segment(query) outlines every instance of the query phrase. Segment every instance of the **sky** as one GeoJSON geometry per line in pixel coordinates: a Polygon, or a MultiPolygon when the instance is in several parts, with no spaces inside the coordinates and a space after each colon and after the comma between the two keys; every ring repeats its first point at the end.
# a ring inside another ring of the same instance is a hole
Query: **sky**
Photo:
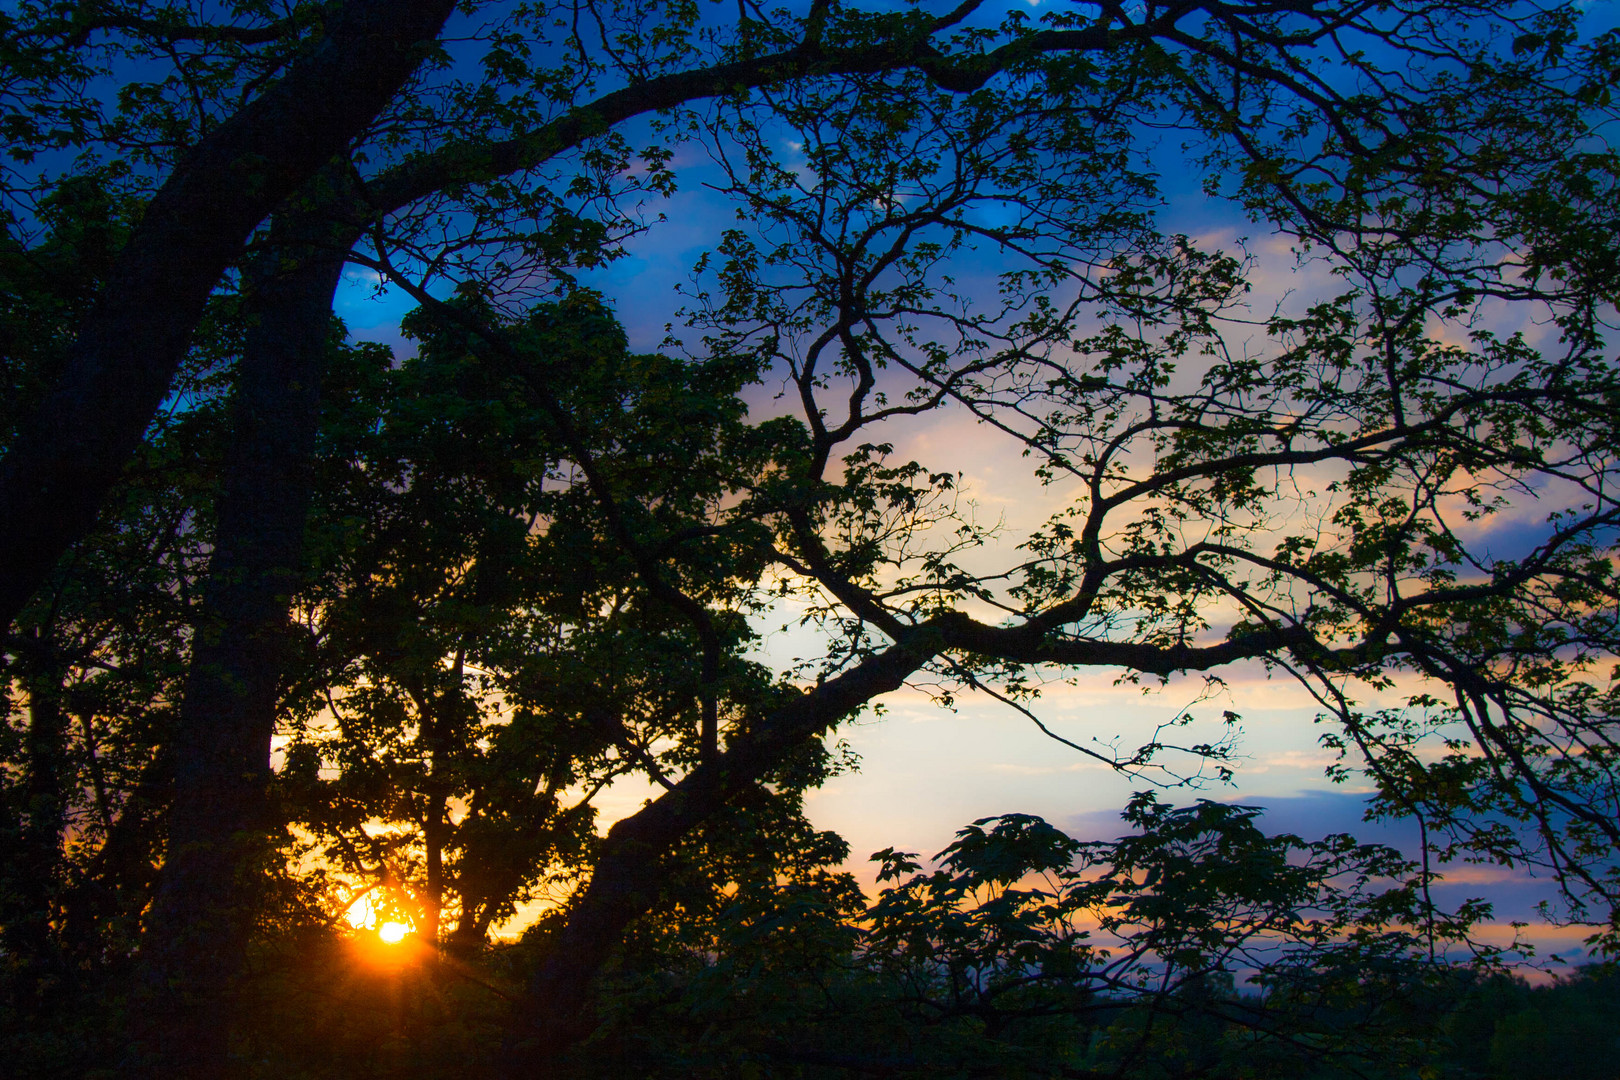
{"type": "MultiPolygon", "coordinates": [[[[1118,812],[1143,779],[1124,776],[1043,734],[1030,720],[995,700],[965,695],[946,710],[921,689],[908,687],[882,699],[882,716],[866,715],[836,733],[859,755],[859,769],[834,777],[806,801],[811,821],[845,836],[853,850],[849,868],[870,887],[875,871],[865,856],[887,846],[931,855],[949,843],[956,829],[978,818],[1011,812],[1036,813],[1080,838],[1107,838],[1124,831],[1118,812]]],[[[1150,739],[1155,729],[1188,711],[1209,722],[1197,730],[1210,734],[1225,709],[1240,714],[1233,781],[1163,793],[1174,802],[1202,797],[1266,807],[1262,827],[1314,837],[1343,831],[1413,849],[1414,829],[1363,823],[1366,786],[1329,784],[1323,773],[1333,757],[1319,745],[1314,703],[1299,686],[1250,664],[1223,672],[1224,688],[1205,701],[1202,679],[1178,678],[1163,687],[1116,685],[1114,671],[1093,671],[1045,687],[1036,711],[1053,731],[1079,744],[1116,739],[1126,751],[1150,739]]],[[[734,206],[703,186],[713,175],[701,153],[688,148],[673,161],[681,190],[650,208],[664,219],[628,243],[626,256],[579,279],[608,296],[638,350],[656,350],[676,316],[693,264],[735,220],[734,206]]],[[[962,472],[961,493],[986,519],[1000,518],[1011,538],[1039,524],[1060,492],[1044,491],[1030,480],[1028,462],[969,418],[946,412],[895,433],[898,455],[962,472]]],[[[1200,189],[1201,177],[1167,160],[1162,227],[1226,248],[1245,237],[1256,256],[1255,309],[1263,312],[1272,298],[1305,303],[1329,284],[1318,269],[1296,267],[1285,244],[1261,233],[1231,205],[1208,199],[1200,189]]],[[[1455,867],[1441,899],[1486,896],[1498,905],[1497,944],[1512,939],[1507,920],[1535,921],[1544,883],[1492,867],[1455,867]]],[[[397,319],[414,305],[394,289],[378,293],[371,272],[351,267],[339,289],[336,308],[354,336],[399,345],[397,319]]],[[[790,608],[762,621],[760,655],[779,669],[817,646],[790,608]]],[[[1579,932],[1533,924],[1526,934],[1542,955],[1578,952],[1579,932]]],[[[636,809],[650,792],[625,784],[603,796],[603,824],[636,809]]],[[[1522,524],[1540,521],[1542,508],[1525,507],[1522,524]]],[[[1523,536],[1503,532],[1502,545],[1523,544],[1523,536]]],[[[755,408],[770,409],[769,393],[761,392],[755,408]]]]}

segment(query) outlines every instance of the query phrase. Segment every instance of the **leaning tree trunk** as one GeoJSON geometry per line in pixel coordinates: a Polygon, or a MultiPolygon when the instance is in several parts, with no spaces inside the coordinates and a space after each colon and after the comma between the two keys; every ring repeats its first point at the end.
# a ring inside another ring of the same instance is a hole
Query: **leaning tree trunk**
{"type": "Polygon", "coordinates": [[[277,826],[269,804],[269,759],[281,681],[290,659],[289,601],[302,575],[303,543],[313,483],[320,380],[332,333],[331,303],[347,247],[315,218],[276,222],[268,248],[250,264],[246,305],[250,325],[238,372],[217,522],[216,543],[203,593],[174,750],[174,794],[166,858],[148,927],[145,954],[146,985],[156,994],[155,1025],[144,1037],[147,1059],[162,1076],[219,1077],[228,1073],[232,986],[243,966],[277,826]]]}
{"type": "Polygon", "coordinates": [[[896,689],[931,656],[928,645],[909,639],[896,644],[771,713],[755,730],[739,736],[727,751],[697,767],[670,790],[614,826],[606,837],[588,885],[571,904],[562,928],[529,983],[521,1011],[506,1040],[503,1071],[514,1080],[555,1074],[555,1059],[590,1034],[594,1026],[588,1007],[592,983],[622,941],[629,924],[652,909],[670,874],[669,852],[685,837],[722,809],[732,797],[760,782],[793,751],[879,695],[896,689]]]}

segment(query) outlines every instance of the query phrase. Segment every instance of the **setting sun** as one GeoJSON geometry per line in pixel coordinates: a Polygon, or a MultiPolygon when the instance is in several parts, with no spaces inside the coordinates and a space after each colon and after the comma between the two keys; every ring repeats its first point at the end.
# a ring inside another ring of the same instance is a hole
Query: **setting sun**
{"type": "Polygon", "coordinates": [[[397,944],[414,931],[414,927],[409,920],[400,918],[400,914],[389,905],[379,905],[375,900],[375,893],[367,892],[354,901],[345,912],[345,919],[357,930],[375,930],[380,940],[387,944],[397,944]]]}

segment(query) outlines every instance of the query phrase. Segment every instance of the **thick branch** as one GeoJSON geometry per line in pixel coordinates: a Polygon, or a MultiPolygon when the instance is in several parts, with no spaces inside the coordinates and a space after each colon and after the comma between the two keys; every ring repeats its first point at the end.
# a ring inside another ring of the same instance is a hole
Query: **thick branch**
{"type": "Polygon", "coordinates": [[[1113,642],[1045,642],[1020,628],[989,627],[954,612],[908,632],[897,643],[771,714],[760,726],[734,739],[731,748],[717,760],[700,766],[669,791],[609,830],[590,884],[573,903],[566,924],[529,988],[530,1028],[511,1049],[512,1076],[530,1076],[543,1063],[589,1033],[584,1007],[590,984],[632,920],[649,911],[667,872],[664,856],[687,834],[723,807],[730,796],[759,782],[794,748],[815,737],[874,698],[898,688],[904,680],[945,649],[961,649],[1029,662],[1120,666],[1155,673],[1208,668],[1310,642],[1305,632],[1278,631],[1249,635],[1211,646],[1166,648],[1113,642]]]}
{"type": "Polygon", "coordinates": [[[490,144],[453,146],[388,171],[368,184],[367,201],[377,214],[388,214],[449,187],[488,180],[533,167],[628,119],[698,101],[813,76],[871,74],[917,67],[944,89],[960,92],[974,91],[1015,64],[1044,53],[1098,51],[1157,34],[1159,24],[1118,30],[1096,24],[1084,29],[1036,32],[982,56],[949,58],[927,42],[885,41],[871,47],[843,49],[823,46],[814,27],[799,46],[778,53],[665,75],[608,93],[529,134],[490,144]]]}
{"type": "Polygon", "coordinates": [[[273,209],[360,134],[416,68],[453,7],[453,0],[351,0],[329,22],[326,36],[273,87],[203,139],[179,166],[150,203],[71,348],[65,373],[39,410],[28,419],[0,469],[0,625],[9,625],[69,545],[90,528],[106,492],[136,447],[166,393],[208,297],[227,268],[240,256],[246,237],[273,209]]]}

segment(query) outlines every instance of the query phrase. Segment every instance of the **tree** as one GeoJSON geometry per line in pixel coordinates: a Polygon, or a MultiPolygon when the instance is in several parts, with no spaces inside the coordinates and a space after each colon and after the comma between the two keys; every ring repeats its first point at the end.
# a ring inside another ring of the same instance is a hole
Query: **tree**
{"type": "MultiPolygon", "coordinates": [[[[0,559],[7,566],[0,615],[9,624],[72,540],[86,532],[107,489],[132,453],[167,392],[208,299],[258,223],[368,125],[414,70],[452,8],[441,1],[408,5],[349,3],[336,7],[310,49],[292,59],[283,75],[215,127],[207,116],[193,118],[206,131],[167,162],[173,168],[108,268],[95,302],[75,325],[65,364],[50,391],[19,428],[0,467],[0,501],[6,521],[28,521],[28,529],[9,532],[0,559]]],[[[166,7],[101,21],[94,12],[64,15],[50,5],[28,5],[6,20],[7,46],[13,57],[7,91],[7,125],[20,139],[13,156],[25,162],[49,147],[71,147],[84,140],[86,81],[95,74],[96,59],[84,56],[85,43],[96,34],[128,28],[140,39],[172,42],[221,38],[282,44],[283,34],[296,35],[297,21],[268,33],[194,26],[166,7]]],[[[288,61],[284,53],[269,60],[272,74],[288,61]]],[[[264,76],[244,71],[253,83],[264,76]]]]}
{"type": "MultiPolygon", "coordinates": [[[[955,102],[921,85],[808,84],[779,92],[771,104],[806,158],[791,168],[774,162],[777,133],[740,106],[724,133],[739,142],[731,190],[749,202],[764,235],[733,234],[713,271],[712,350],[767,356],[802,403],[808,453],[789,472],[799,483],[741,503],[733,519],[771,521],[774,557],[820,598],[843,635],[819,690],[731,744],[729,776],[692,772],[687,790],[617,825],[577,906],[580,926],[533,989],[551,1019],[577,998],[609,926],[626,924],[653,868],[629,850],[670,843],[728,784],[782,741],[818,735],[838,712],[919,673],[1027,701],[1031,667],[1109,666],[1154,676],[1260,658],[1302,677],[1341,726],[1332,742],[1379,782],[1386,806],[1431,822],[1449,854],[1548,862],[1576,903],[1612,911],[1612,730],[1600,659],[1612,655],[1606,457],[1614,382],[1594,335],[1613,287],[1595,251],[1559,264],[1558,250],[1531,246],[1528,261],[1502,255],[1540,228],[1524,196],[1560,183],[1591,117],[1578,94],[1560,115],[1498,133],[1488,118],[1523,100],[1526,61],[1442,85],[1435,100],[1477,119],[1480,142],[1444,148],[1466,182],[1454,187],[1346,165],[1336,184],[1285,184],[1281,159],[1261,154],[1247,183],[1257,205],[1290,196],[1307,211],[1298,227],[1331,262],[1346,275],[1346,292],[1309,310],[1259,320],[1269,336],[1236,354],[1221,333],[1246,291],[1242,261],[1152,233],[1096,191],[1135,191],[1128,158],[1103,156],[1105,121],[1052,106],[1047,84],[955,102]],[[951,402],[1030,450],[1042,478],[1074,484],[1075,500],[1028,540],[1025,559],[975,574],[956,553],[981,546],[970,521],[919,542],[928,507],[948,497],[951,475],[921,463],[888,461],[874,428],[951,402]],[[1470,529],[1556,477],[1584,494],[1556,506],[1525,558],[1494,558],[1470,529]],[[980,238],[1022,258],[999,278],[998,307],[976,311],[951,286],[947,256],[980,238]],[[1564,336],[1546,351],[1469,326],[1485,296],[1524,304],[1557,320],[1564,336]],[[1409,671],[1427,679],[1399,709],[1369,714],[1355,701],[1409,671]],[[1008,204],[1016,226],[988,229],[974,204],[1008,204]],[[1418,748],[1431,730],[1452,752],[1432,766],[1418,748]],[[1461,346],[1432,332],[1449,320],[1467,328],[1461,346]],[[1352,249],[1341,232],[1350,214],[1360,233],[1352,249]]],[[[1431,134],[1412,127],[1389,135],[1388,155],[1420,154],[1431,134]]],[[[1613,183],[1610,161],[1582,158],[1586,199],[1613,183]]],[[[1128,66],[1117,77],[1136,93],[1181,73],[1128,66]]],[[[1355,126],[1321,135],[1323,155],[1346,154],[1355,126]]]]}
{"type": "MultiPolygon", "coordinates": [[[[362,351],[350,386],[335,383],[321,454],[328,477],[319,486],[323,543],[307,603],[319,657],[309,677],[309,723],[295,730],[282,776],[300,788],[293,815],[330,845],[327,853],[370,884],[404,884],[420,906],[420,931],[431,941],[454,921],[447,938],[472,951],[545,872],[573,873],[592,838],[590,797],[621,775],[679,767],[713,754],[696,702],[704,695],[686,659],[703,644],[637,592],[634,568],[598,539],[604,527],[590,493],[570,483],[563,450],[512,368],[480,363],[461,335],[414,316],[406,325],[420,334],[419,353],[394,369],[362,351]]],[[[742,372],[719,365],[693,372],[664,357],[631,355],[615,319],[593,296],[578,292],[560,305],[542,305],[516,328],[567,391],[571,412],[588,421],[600,468],[672,522],[701,520],[701,507],[731,477],[759,467],[736,398],[742,372]],[[660,460],[674,446],[685,447],[678,464],[660,460]]],[[[740,568],[726,551],[685,566],[686,588],[722,593],[740,568]]],[[[732,700],[771,692],[759,666],[733,661],[725,677],[732,700]]],[[[721,631],[729,657],[751,633],[739,620],[721,631]]]]}
{"type": "Polygon", "coordinates": [[[1438,974],[1405,921],[1422,922],[1423,893],[1413,880],[1390,888],[1375,883],[1408,876],[1416,868],[1396,852],[1337,836],[1318,841],[1261,834],[1254,810],[1206,802],[1178,810],[1143,795],[1123,815],[1137,833],[1114,842],[1079,842],[1028,814],[981,820],[961,830],[927,873],[912,855],[887,849],[873,856],[887,885],[869,905],[847,875],[817,874],[827,837],[806,837],[757,873],[704,867],[694,880],[738,883],[706,904],[692,903],[688,861],[727,845],[713,833],[682,853],[681,917],[651,920],[633,933],[624,959],[604,978],[606,1020],[579,1063],[609,1075],[783,1074],[997,1076],[1310,1075],[1312,1069],[1377,1072],[1422,1062],[1437,1038],[1422,1007],[1438,974]],[[1248,970],[1262,994],[1233,993],[1233,973],[1248,970]],[[798,852],[817,852],[807,868],[798,852]]]}
{"type": "MultiPolygon", "coordinates": [[[[188,635],[214,529],[210,508],[217,485],[227,368],[220,356],[234,351],[241,335],[228,305],[215,305],[177,382],[186,404],[156,421],[100,527],[76,548],[22,615],[7,651],[13,695],[6,702],[3,802],[6,867],[0,881],[0,927],[4,927],[3,1007],[8,1044],[22,1049],[23,1071],[38,1062],[45,1075],[73,1073],[116,1050],[122,1033],[105,1019],[126,981],[161,857],[173,762],[170,750],[189,654],[188,635]]],[[[48,320],[27,320],[33,330],[55,329],[48,320]]]]}
{"type": "Polygon", "coordinates": [[[1612,1016],[1615,1010],[1613,972],[1600,966],[1587,966],[1549,984],[1532,988],[1524,980],[1505,975],[1471,982],[1445,1024],[1453,1046],[1448,1058],[1459,1075],[1508,1077],[1527,1076],[1553,1066],[1574,1076],[1596,1075],[1605,1067],[1598,1063],[1612,1044],[1612,1016]]]}
{"type": "MultiPolygon", "coordinates": [[[[61,384],[20,428],[0,482],[6,500],[66,462],[81,472],[61,524],[18,535],[34,546],[13,561],[20,598],[73,536],[158,402],[197,310],[249,231],[274,212],[241,279],[247,317],[213,550],[180,717],[169,853],[147,948],[162,983],[178,985],[198,1071],[217,1070],[227,1053],[224,991],[247,946],[260,867],[276,832],[268,752],[290,654],[284,622],[305,573],[302,534],[315,480],[316,377],[330,353],[330,293],[344,259],[371,263],[529,399],[553,460],[580,470],[580,535],[615,557],[617,578],[666,643],[683,643],[697,737],[651,765],[670,790],[611,830],[528,992],[534,1030],[513,1035],[514,1060],[554,1053],[588,1031],[588,986],[669,873],[665,855],[857,709],[919,674],[1031,707],[1032,672],[1101,666],[1152,677],[1258,659],[1312,684],[1394,812],[1419,813],[1468,851],[1550,860],[1576,902],[1607,904],[1615,884],[1602,859],[1614,842],[1608,693],[1587,674],[1612,651],[1606,452],[1614,382],[1597,337],[1613,287],[1602,208],[1612,191],[1612,161],[1586,149],[1613,60],[1605,42],[1577,45],[1569,12],[1499,16],[1482,4],[1100,6],[990,23],[970,4],[939,18],[814,5],[800,17],[747,10],[722,34],[682,7],[654,17],[597,7],[600,43],[549,51],[548,11],[522,9],[491,31],[480,85],[426,75],[340,157],[412,70],[442,12],[416,12],[372,36],[363,4],[327,21],[201,27],[164,13],[86,22],[30,9],[15,23],[21,87],[63,86],[61,116],[75,115],[77,63],[95,33],[226,50],[227,61],[177,64],[177,86],[231,87],[248,103],[216,127],[163,91],[127,97],[137,130],[167,126],[156,194],[109,272],[100,305],[78,319],[61,384]],[[616,426],[635,411],[574,399],[550,352],[511,319],[434,300],[420,279],[448,269],[497,296],[610,253],[624,186],[671,184],[669,142],[691,133],[721,157],[732,195],[760,227],[724,237],[696,312],[705,361],[744,380],[783,370],[801,416],[756,425],[739,468],[677,498],[619,466],[668,452],[667,428],[621,456],[616,426]],[[1157,233],[1141,131],[1156,124],[1184,129],[1259,217],[1313,245],[1347,284],[1340,297],[1259,320],[1253,352],[1234,354],[1226,334],[1244,294],[1244,261],[1157,233]],[[883,425],[947,408],[963,408],[1032,453],[1040,480],[1075,484],[1076,498],[1002,567],[971,569],[989,534],[952,514],[949,472],[890,458],[883,425]],[[778,587],[818,604],[831,646],[803,693],[735,679],[746,616],[778,587]],[[1489,521],[1498,489],[1538,491],[1553,482],[1585,489],[1519,560],[1496,559],[1453,520],[1489,521]],[[197,215],[194,249],[173,237],[174,212],[313,101],[307,143],[197,215]],[[1566,336],[1553,350],[1516,337],[1437,338],[1488,298],[1548,313],[1566,336]],[[93,364],[130,345],[132,309],[163,321],[137,388],[101,381],[93,364]],[[620,179],[634,155],[614,124],[672,109],[640,181],[620,179]],[[950,266],[977,245],[999,267],[995,306],[973,305],[950,266]],[[1355,698],[1410,671],[1432,682],[1399,711],[1368,713],[1355,698]],[[41,432],[79,399],[95,453],[66,454],[41,432]],[[1281,480],[1308,467],[1324,477],[1303,526],[1287,515],[1281,480]],[[1437,766],[1417,749],[1427,727],[1455,743],[1437,766]],[[779,161],[776,132],[793,132],[804,160],[779,161]],[[1528,819],[1539,841],[1505,826],[1528,819]]],[[[420,720],[464,692],[434,685],[412,703],[420,720]]]]}

